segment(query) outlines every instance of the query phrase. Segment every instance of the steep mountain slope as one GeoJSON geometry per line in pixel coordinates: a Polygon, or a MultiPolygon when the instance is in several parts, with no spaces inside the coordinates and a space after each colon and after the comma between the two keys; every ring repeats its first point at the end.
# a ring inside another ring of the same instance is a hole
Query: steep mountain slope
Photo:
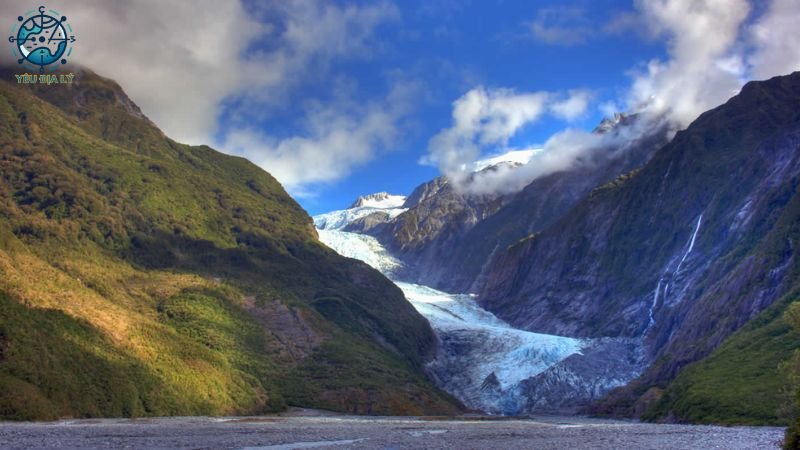
{"type": "MultiPolygon", "coordinates": [[[[452,292],[470,292],[480,284],[483,271],[495,254],[521,238],[544,229],[564,214],[593,188],[642,165],[666,139],[665,124],[655,121],[645,128],[637,116],[618,115],[615,121],[606,120],[594,132],[607,136],[607,145],[575,166],[537,179],[517,194],[472,194],[458,190],[443,176],[418,186],[403,205],[408,209],[394,218],[367,217],[349,227],[349,231],[366,232],[376,237],[406,264],[407,270],[401,277],[452,292]],[[647,131],[634,139],[622,138],[631,128],[641,126],[647,131]]],[[[530,158],[532,152],[513,152],[504,156],[476,163],[476,170],[492,170],[503,164],[515,166],[530,158]]]]}
{"type": "MultiPolygon", "coordinates": [[[[461,237],[458,244],[453,246],[448,261],[448,266],[453,276],[441,287],[458,291],[476,291],[483,281],[491,259],[516,241],[544,230],[565,214],[594,188],[643,165],[661,145],[666,144],[667,128],[664,122],[652,121],[641,135],[631,140],[610,138],[607,146],[596,153],[594,160],[585,161],[569,169],[536,179],[513,197],[504,207],[469,230],[461,237]]],[[[645,126],[636,122],[637,116],[619,116],[616,122],[605,121],[594,132],[615,135],[626,132],[625,128],[645,126]]]]}
{"type": "Polygon", "coordinates": [[[660,398],[654,406],[647,411],[643,411],[643,418],[649,420],[668,420],[697,423],[715,423],[760,425],[769,424],[785,424],[793,407],[791,400],[789,367],[784,367],[788,357],[800,347],[800,334],[790,328],[784,319],[783,314],[789,304],[800,296],[798,292],[792,292],[766,310],[735,333],[706,358],[687,366],[663,392],[657,387],[650,392],[660,398]]]}
{"type": "MultiPolygon", "coordinates": [[[[461,236],[478,223],[496,212],[509,201],[510,197],[502,194],[470,195],[460,192],[444,177],[440,177],[418,186],[407,199],[404,206],[407,210],[383,226],[365,229],[371,234],[375,236],[389,248],[392,253],[405,262],[406,271],[400,278],[437,286],[452,275],[450,268],[450,254],[453,248],[459,245],[461,236]]],[[[348,229],[355,232],[356,226],[348,229]]]]}
{"type": "Polygon", "coordinates": [[[0,81],[0,387],[0,417],[21,419],[66,417],[260,413],[293,404],[362,413],[401,414],[458,412],[457,402],[428,382],[420,369],[435,350],[435,338],[430,327],[393,284],[366,264],[340,257],[319,243],[310,219],[271,176],[244,159],[221,154],[205,146],[191,147],[170,140],[151,124],[114,82],[82,70],[73,86],[19,86],[0,81]]]}
{"type": "Polygon", "coordinates": [[[691,126],[658,151],[645,166],[595,190],[552,226],[511,246],[495,259],[480,290],[483,306],[516,326],[533,331],[585,337],[610,336],[640,338],[653,365],[635,382],[617,392],[597,411],[629,413],[647,410],[659,397],[653,386],[664,387],[683,367],[708,355],[732,333],[797,286],[798,262],[794,251],[800,237],[800,196],[798,192],[800,169],[800,73],[761,82],[751,82],[725,104],[700,116],[691,126]]]}

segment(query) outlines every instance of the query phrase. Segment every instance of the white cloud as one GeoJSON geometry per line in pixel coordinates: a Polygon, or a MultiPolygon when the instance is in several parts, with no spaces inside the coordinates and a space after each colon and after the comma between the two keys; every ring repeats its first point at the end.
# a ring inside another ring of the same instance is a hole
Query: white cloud
{"type": "Polygon", "coordinates": [[[773,0],[767,11],[749,31],[749,37],[755,49],[748,62],[752,68],[752,78],[757,79],[765,79],[776,75],[789,73],[800,70],[800,3],[796,0],[773,0]]]}
{"type": "Polygon", "coordinates": [[[429,154],[423,159],[424,163],[438,165],[441,171],[459,184],[471,171],[472,163],[481,156],[483,148],[489,146],[505,146],[510,138],[523,127],[538,120],[547,110],[547,104],[552,95],[545,92],[519,93],[506,89],[487,89],[483,87],[475,87],[454,102],[452,114],[453,122],[452,126],[439,132],[429,141],[429,154]]]}
{"type": "Polygon", "coordinates": [[[340,6],[320,0],[292,0],[269,3],[253,12],[258,16],[263,16],[271,25],[271,32],[262,39],[268,48],[256,50],[242,58],[255,66],[249,88],[240,99],[240,108],[247,112],[242,122],[250,122],[255,114],[266,115],[296,102],[295,90],[305,81],[324,82],[330,78],[330,64],[335,61],[368,58],[379,49],[381,40],[376,38],[379,26],[398,20],[400,11],[390,2],[376,2],[362,6],[346,5],[340,6]]]}
{"type": "MultiPolygon", "coordinates": [[[[68,16],[78,38],[72,60],[118,81],[143,111],[171,137],[187,143],[213,143],[224,103],[231,131],[222,137],[223,148],[249,157],[300,193],[306,184],[337,180],[393,143],[409,115],[410,101],[389,98],[360,107],[343,99],[354,89],[346,78],[333,73],[336,61],[371,57],[383,51],[380,28],[401,18],[397,8],[389,1],[361,4],[348,4],[295,0],[248,5],[235,1],[198,0],[190,2],[147,0],[108,2],[72,0],[59,7],[68,16]],[[253,117],[283,114],[289,109],[307,112],[298,134],[278,138],[252,128],[253,117]],[[331,98],[324,103],[296,95],[305,83],[332,80],[331,98]]],[[[650,113],[666,115],[683,128],[700,113],[727,100],[749,79],[761,79],[800,70],[800,3],[796,0],[769,0],[762,16],[752,18],[748,0],[635,0],[636,10],[623,12],[605,26],[596,26],[580,8],[553,8],[541,10],[530,27],[535,39],[556,44],[578,44],[599,33],[646,32],[667,43],[667,58],[644,62],[634,74],[627,96],[602,103],[608,113],[624,103],[632,111],[647,103],[650,113]]],[[[456,173],[484,154],[506,149],[510,137],[547,114],[570,121],[584,115],[592,99],[591,92],[577,90],[559,94],[543,92],[519,93],[509,90],[474,88],[453,104],[453,125],[431,138],[427,162],[438,164],[446,174],[456,173]]],[[[0,17],[15,17],[21,13],[19,4],[0,2],[0,17]]],[[[568,146],[551,144],[547,151],[561,151],[568,146]]],[[[389,79],[396,94],[403,84],[389,79]]],[[[0,52],[0,58],[9,58],[8,52],[0,52]]],[[[553,162],[541,167],[558,167],[553,162]]]]}
{"type": "Polygon", "coordinates": [[[749,14],[750,7],[746,0],[640,0],[636,4],[653,35],[666,38],[669,61],[651,60],[644,71],[634,77],[629,100],[629,108],[636,109],[645,103],[653,114],[667,113],[680,127],[685,127],[702,112],[722,103],[738,91],[743,81],[743,66],[736,64],[738,50],[737,45],[740,26],[749,14]]]}
{"type": "MultiPolygon", "coordinates": [[[[566,120],[574,120],[585,114],[593,94],[586,90],[572,90],[564,95],[542,91],[538,92],[518,93],[509,89],[489,89],[479,86],[469,91],[453,103],[452,118],[452,126],[442,130],[430,139],[428,155],[421,160],[426,164],[434,164],[459,187],[467,187],[467,181],[475,178],[472,173],[475,161],[489,153],[507,150],[509,140],[525,127],[534,123],[546,114],[566,120]]],[[[502,168],[492,174],[492,178],[501,179],[506,173],[506,169],[502,168]]],[[[549,167],[556,167],[556,163],[550,162],[549,157],[536,156],[534,159],[544,160],[549,167]]],[[[476,189],[476,183],[472,180],[470,189],[476,189]]]]}
{"type": "MultiPolygon", "coordinates": [[[[606,100],[598,106],[608,116],[619,110],[621,103],[626,103],[625,110],[643,112],[637,129],[627,130],[624,135],[598,135],[568,129],[551,137],[526,165],[517,169],[506,168],[477,175],[468,183],[463,182],[468,177],[457,173],[454,177],[452,164],[440,164],[443,173],[461,182],[456,184],[472,192],[511,192],[522,188],[536,178],[592,160],[600,155],[607,158],[620,152],[597,151],[613,147],[624,149],[636,138],[635,133],[646,133],[648,124],[660,124],[664,118],[678,129],[688,126],[699,114],[724,102],[739,91],[748,79],[763,79],[800,70],[800,3],[796,0],[772,0],[761,17],[750,17],[751,7],[747,0],[636,0],[634,13],[626,12],[607,24],[604,33],[650,33],[650,38],[665,40],[668,59],[653,59],[632,73],[632,83],[624,99],[606,100]]],[[[431,153],[454,155],[459,167],[467,167],[486,147],[468,139],[464,143],[456,140],[441,142],[432,140],[431,153]],[[465,143],[457,149],[445,152],[441,149],[465,143]]],[[[578,117],[587,109],[590,97],[586,91],[572,91],[567,99],[549,103],[548,108],[552,114],[568,119],[578,117]]],[[[551,11],[538,17],[542,22],[551,15],[557,18],[550,22],[565,23],[567,17],[579,25],[581,14],[574,12],[565,15],[557,16],[551,11]]],[[[562,44],[583,42],[585,35],[578,26],[576,34],[563,37],[562,44]]],[[[552,31],[551,39],[557,41],[561,32],[571,32],[566,29],[552,31]]],[[[434,139],[450,135],[455,127],[439,133],[434,139]]]]}
{"type": "MultiPolygon", "coordinates": [[[[328,79],[332,60],[369,57],[380,44],[375,35],[377,28],[400,17],[397,8],[388,2],[377,2],[362,6],[333,4],[321,1],[293,0],[245,6],[242,2],[207,0],[185,1],[140,0],[134,1],[100,2],[92,0],[72,0],[59,7],[74,29],[77,39],[72,61],[119,82],[133,100],[170,137],[190,144],[213,143],[223,102],[232,99],[239,100],[235,110],[229,111],[232,126],[243,127],[255,117],[295,102],[297,89],[310,78],[328,79]]],[[[349,172],[351,165],[367,159],[375,150],[371,147],[390,139],[395,132],[397,115],[374,110],[368,112],[336,111],[340,104],[331,104],[309,109],[305,135],[292,136],[273,146],[264,146],[262,140],[271,141],[268,135],[251,140],[252,149],[241,149],[252,131],[247,128],[233,129],[227,141],[238,144],[239,151],[268,170],[276,166],[278,180],[295,185],[307,181],[335,179],[349,172]],[[292,151],[297,153],[310,163],[308,170],[290,162],[292,151]],[[319,164],[331,154],[341,154],[342,160],[319,164]],[[352,154],[337,150],[351,147],[352,154]]],[[[0,17],[16,17],[27,9],[17,3],[0,3],[0,17]]]]}
{"type": "Polygon", "coordinates": [[[322,112],[312,118],[308,134],[277,140],[256,130],[239,129],[228,133],[224,146],[227,152],[246,157],[269,172],[283,183],[289,191],[295,193],[307,191],[306,184],[331,181],[347,175],[353,166],[361,164],[371,159],[375,146],[389,142],[396,132],[391,118],[381,112],[373,111],[357,118],[342,117],[328,112],[322,112]]]}
{"type": "Polygon", "coordinates": [[[657,118],[642,118],[631,122],[628,126],[615,128],[605,133],[595,133],[577,129],[568,128],[551,136],[541,148],[535,149],[529,161],[522,166],[500,165],[496,169],[475,173],[468,182],[460,184],[460,189],[473,194],[502,193],[507,194],[517,192],[538,178],[578,166],[591,168],[624,155],[641,141],[664,131],[663,122],[657,118]]]}
{"type": "Polygon", "coordinates": [[[583,9],[577,8],[543,8],[538,11],[535,19],[529,24],[531,35],[536,40],[548,44],[568,46],[585,43],[594,33],[592,25],[583,9]]]}
{"type": "MultiPolygon", "coordinates": [[[[220,101],[239,87],[253,70],[251,64],[243,64],[238,54],[245,44],[260,36],[266,29],[251,18],[238,2],[222,2],[211,0],[184,2],[148,0],[133,2],[100,2],[89,0],[74,0],[58,6],[59,12],[68,17],[77,39],[71,61],[88,67],[119,82],[130,96],[154,122],[173,138],[190,143],[207,143],[216,126],[217,107],[220,101]]],[[[0,17],[16,17],[29,8],[18,2],[4,2],[0,8],[0,17]]]]}
{"type": "Polygon", "coordinates": [[[629,108],[635,109],[646,104],[649,112],[666,114],[681,128],[685,127],[701,113],[722,103],[737,93],[743,84],[750,79],[763,79],[800,70],[800,26],[800,2],[793,0],[771,0],[765,13],[750,20],[751,4],[744,0],[639,0],[636,4],[643,21],[655,36],[667,39],[668,61],[653,60],[648,63],[646,70],[635,75],[628,102],[629,108]]]}
{"type": "Polygon", "coordinates": [[[633,32],[639,35],[646,35],[648,32],[647,27],[640,15],[632,11],[621,11],[621,12],[614,13],[602,28],[603,33],[609,35],[620,35],[629,32],[633,32]]]}
{"type": "Polygon", "coordinates": [[[262,167],[282,182],[293,195],[308,197],[314,194],[312,185],[334,181],[349,174],[354,168],[370,161],[381,150],[388,151],[399,135],[399,125],[407,116],[414,101],[419,96],[417,84],[406,82],[396,82],[384,100],[372,102],[366,105],[342,100],[332,105],[312,104],[306,111],[302,134],[278,140],[256,129],[240,129],[229,132],[221,147],[227,152],[245,157],[262,167]]]}
{"type": "Polygon", "coordinates": [[[556,102],[550,105],[551,112],[556,116],[566,120],[574,120],[581,117],[587,112],[590,100],[592,99],[593,95],[590,91],[584,90],[570,90],[567,98],[556,102]]]}

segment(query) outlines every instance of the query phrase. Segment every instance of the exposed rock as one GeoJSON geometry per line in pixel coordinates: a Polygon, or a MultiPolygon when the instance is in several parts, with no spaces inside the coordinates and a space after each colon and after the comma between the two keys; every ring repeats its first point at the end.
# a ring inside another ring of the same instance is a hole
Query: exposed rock
{"type": "MultiPolygon", "coordinates": [[[[481,285],[488,264],[495,254],[521,238],[544,229],[551,225],[594,188],[644,164],[659,146],[666,142],[666,128],[663,122],[655,122],[642,136],[619,145],[602,149],[598,154],[602,156],[571,168],[537,179],[517,194],[492,194],[476,195],[458,191],[444,176],[418,186],[403,205],[409,210],[393,219],[388,225],[373,228],[367,232],[375,236],[405,263],[408,269],[403,278],[451,292],[472,292],[481,285]]],[[[617,133],[626,131],[626,127],[637,125],[636,115],[623,116],[603,133],[617,133]]],[[[488,171],[497,169],[493,166],[482,169],[488,171]]]]}
{"type": "Polygon", "coordinates": [[[368,234],[379,234],[382,232],[383,228],[391,219],[391,215],[383,211],[377,211],[366,216],[355,219],[342,229],[344,231],[368,234]]]}
{"type": "Polygon", "coordinates": [[[612,389],[623,385],[638,376],[644,367],[645,362],[639,341],[634,339],[611,339],[607,338],[593,342],[591,347],[584,349],[582,354],[575,354],[556,364],[540,374],[523,382],[521,396],[523,404],[521,409],[526,412],[564,414],[574,414],[581,407],[605,395],[612,389]]]}
{"type": "Polygon", "coordinates": [[[255,304],[255,297],[250,296],[245,298],[245,304],[249,312],[263,323],[265,328],[274,340],[266,344],[273,347],[278,357],[285,361],[296,362],[307,357],[323,342],[324,338],[314,330],[303,316],[303,312],[297,308],[288,308],[281,300],[276,300],[260,305],[255,304]]]}
{"type": "Polygon", "coordinates": [[[587,337],[616,336],[643,339],[649,362],[656,361],[635,384],[636,388],[615,392],[620,403],[634,405],[633,392],[645,393],[649,387],[666,383],[686,365],[706,356],[722,341],[785,293],[797,280],[795,249],[800,233],[800,195],[797,191],[800,167],[800,72],[788,76],[746,85],[740,94],[721,106],[704,114],[657,152],[641,170],[594,190],[566,215],[532,238],[521,241],[496,256],[481,288],[482,305],[514,325],[532,331],[587,337]]]}

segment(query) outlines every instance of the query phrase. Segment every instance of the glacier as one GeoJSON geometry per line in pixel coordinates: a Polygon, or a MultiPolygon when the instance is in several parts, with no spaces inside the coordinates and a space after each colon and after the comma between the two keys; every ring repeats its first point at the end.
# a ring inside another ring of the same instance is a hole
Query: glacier
{"type": "MultiPolygon", "coordinates": [[[[558,363],[573,355],[579,355],[589,342],[579,339],[538,333],[515,329],[478,305],[474,296],[467,294],[450,294],[421,285],[395,280],[394,275],[403,264],[391,255],[374,237],[340,230],[354,217],[364,213],[364,207],[324,214],[314,218],[320,240],[341,255],[363,261],[386,275],[402,290],[409,301],[430,323],[440,343],[437,355],[428,365],[428,369],[437,384],[458,398],[469,408],[497,414],[518,414],[524,409],[526,400],[522,392],[526,380],[541,374],[558,363]]],[[[379,210],[399,210],[393,206],[379,210]]]]}

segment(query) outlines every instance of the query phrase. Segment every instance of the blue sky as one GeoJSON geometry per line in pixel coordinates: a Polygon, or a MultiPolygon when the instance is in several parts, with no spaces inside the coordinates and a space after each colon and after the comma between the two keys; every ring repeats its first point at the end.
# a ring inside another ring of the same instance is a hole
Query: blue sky
{"type": "MultiPolygon", "coordinates": [[[[514,191],[538,176],[567,167],[592,147],[591,129],[605,116],[617,111],[641,111],[668,119],[678,128],[687,126],[696,116],[734,96],[745,82],[800,70],[800,0],[687,0],[463,1],[248,0],[236,1],[200,0],[97,2],[93,0],[71,0],[63,6],[78,39],[72,60],[116,81],[167,136],[188,144],[209,144],[223,152],[245,157],[274,175],[311,214],[347,207],[358,195],[381,191],[407,195],[417,185],[443,173],[456,182],[471,162],[490,154],[516,149],[541,148],[541,152],[512,178],[499,177],[482,184],[480,189],[514,191]]],[[[25,0],[0,3],[0,16],[13,18],[30,8],[25,0]]],[[[8,62],[10,51],[0,54],[8,62]]]]}
{"type": "MultiPolygon", "coordinates": [[[[286,137],[302,131],[297,124],[304,116],[303,101],[330,101],[339,83],[349,84],[348,97],[357,102],[366,102],[384,96],[398,80],[416,84],[415,100],[401,122],[396,139],[376,151],[371,159],[353,167],[347,175],[335,180],[307,184],[293,192],[304,207],[312,214],[345,207],[359,195],[379,191],[408,194],[418,184],[439,175],[438,168],[418,163],[427,152],[429,139],[451,123],[452,103],[474,87],[505,88],[520,92],[539,91],[559,92],[574,89],[590,90],[593,97],[592,107],[567,125],[591,130],[604,115],[597,106],[617,99],[630,83],[629,71],[644,61],[665,57],[664,44],[655,39],[642,39],[632,28],[610,31],[602,29],[616,19],[634,13],[631,4],[624,1],[577,1],[565,10],[560,2],[503,1],[499,2],[397,2],[396,14],[377,27],[369,42],[369,52],[354,58],[341,58],[331,61],[325,77],[309,80],[296,90],[296,99],[257,125],[272,136],[286,137]],[[539,21],[548,26],[576,26],[587,30],[569,33],[577,40],[543,40],[532,33],[532,24],[539,21]]],[[[545,118],[520,129],[508,143],[512,146],[538,145],[568,124],[556,118],[545,118]]]]}

